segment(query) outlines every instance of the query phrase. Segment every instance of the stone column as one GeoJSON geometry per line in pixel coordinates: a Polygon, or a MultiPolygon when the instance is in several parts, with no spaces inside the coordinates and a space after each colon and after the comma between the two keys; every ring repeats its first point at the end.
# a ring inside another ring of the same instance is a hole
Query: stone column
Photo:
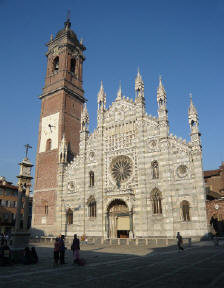
{"type": "Polygon", "coordinates": [[[23,229],[25,232],[28,228],[28,224],[29,208],[29,202],[30,186],[32,185],[28,184],[26,186],[25,200],[24,203],[24,214],[23,229]]]}
{"type": "Polygon", "coordinates": [[[129,211],[130,227],[129,238],[133,238],[133,212],[131,211],[129,211]]]}
{"type": "Polygon", "coordinates": [[[20,230],[21,214],[22,200],[23,184],[21,183],[19,183],[18,188],[18,195],[17,202],[16,217],[15,228],[15,232],[21,231],[20,230]]]}

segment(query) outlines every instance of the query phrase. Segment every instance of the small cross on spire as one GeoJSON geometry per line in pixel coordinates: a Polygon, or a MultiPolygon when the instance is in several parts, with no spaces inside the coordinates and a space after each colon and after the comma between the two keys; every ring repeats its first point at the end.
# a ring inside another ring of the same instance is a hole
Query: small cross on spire
{"type": "Polygon", "coordinates": [[[65,30],[69,30],[71,26],[70,17],[70,10],[68,10],[67,14],[67,18],[65,23],[64,21],[65,29],[65,30]]]}
{"type": "Polygon", "coordinates": [[[67,21],[71,20],[70,19],[70,16],[71,12],[69,9],[67,12],[67,21]]]}
{"type": "Polygon", "coordinates": [[[28,144],[27,144],[23,146],[27,147],[26,148],[26,159],[28,154],[28,149],[31,149],[33,147],[28,144]]]}

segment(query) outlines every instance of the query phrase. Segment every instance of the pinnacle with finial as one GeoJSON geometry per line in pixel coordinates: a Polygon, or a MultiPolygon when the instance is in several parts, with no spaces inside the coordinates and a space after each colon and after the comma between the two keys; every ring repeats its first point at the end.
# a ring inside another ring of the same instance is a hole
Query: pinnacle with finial
{"type": "Polygon", "coordinates": [[[190,101],[189,113],[197,114],[197,111],[193,103],[192,98],[192,93],[189,93],[190,101]]]}
{"type": "Polygon", "coordinates": [[[164,87],[162,83],[162,77],[163,76],[159,75],[159,86],[157,91],[160,91],[160,93],[165,94],[166,94],[165,88],[164,87]]]}
{"type": "Polygon", "coordinates": [[[119,101],[122,97],[122,93],[121,84],[121,80],[120,83],[119,88],[117,94],[117,99],[119,99],[119,101]]]}
{"type": "Polygon", "coordinates": [[[138,65],[137,73],[137,77],[135,77],[142,80],[140,72],[140,69],[138,65]]]}

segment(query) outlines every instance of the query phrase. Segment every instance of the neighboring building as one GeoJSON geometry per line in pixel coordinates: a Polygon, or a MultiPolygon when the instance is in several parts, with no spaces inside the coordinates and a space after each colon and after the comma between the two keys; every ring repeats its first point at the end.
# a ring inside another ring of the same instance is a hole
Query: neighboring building
{"type": "MultiPolygon", "coordinates": [[[[224,235],[224,162],[222,162],[221,167],[220,165],[219,169],[214,170],[210,170],[204,171],[204,177],[206,190],[207,198],[206,204],[207,210],[208,223],[213,222],[214,222],[214,218],[216,222],[215,228],[216,232],[220,235],[224,235]]],[[[210,231],[214,233],[214,229],[210,231]]]]}
{"type": "Polygon", "coordinates": [[[204,176],[206,191],[208,201],[209,200],[211,200],[219,198],[224,197],[224,162],[222,162],[221,167],[220,165],[219,169],[214,170],[210,170],[204,171],[204,176]]]}
{"type": "MultiPolygon", "coordinates": [[[[5,177],[0,176],[0,233],[9,233],[14,230],[15,222],[16,212],[18,193],[18,186],[13,185],[11,182],[6,181],[5,177]]],[[[32,226],[31,225],[32,213],[32,197],[30,197],[29,200],[29,210],[28,227],[32,226]]],[[[21,214],[23,215],[24,213],[24,208],[22,204],[21,214]]],[[[25,191],[25,189],[22,200],[23,204],[24,203],[25,191]]],[[[21,221],[21,225],[22,227],[22,223],[21,221]]]]}
{"type": "Polygon", "coordinates": [[[97,127],[91,135],[88,130],[89,118],[83,94],[82,81],[82,64],[84,59],[83,52],[86,48],[78,40],[74,32],[70,28],[71,24],[68,19],[64,29],[58,32],[55,38],[51,37],[48,47],[47,58],[48,56],[47,74],[43,94],[39,97],[42,101],[35,179],[34,200],[33,227],[46,234],[75,234],[107,238],[128,237],[174,237],[178,231],[184,236],[203,236],[208,233],[205,200],[205,194],[202,165],[202,157],[198,116],[197,112],[191,100],[188,116],[191,135],[191,139],[189,143],[169,133],[169,128],[166,93],[161,80],[157,91],[158,117],[153,117],[145,112],[144,84],[139,71],[135,83],[135,89],[136,95],[134,100],[124,97],[120,87],[115,100],[110,107],[106,108],[106,96],[102,82],[98,96],[97,127]]]}
{"type": "MultiPolygon", "coordinates": [[[[14,185],[10,182],[6,181],[5,177],[0,177],[0,233],[4,232],[9,233],[13,230],[15,223],[16,210],[18,193],[18,187],[14,185]]],[[[21,211],[22,215],[24,213],[23,208],[21,211]]]]}

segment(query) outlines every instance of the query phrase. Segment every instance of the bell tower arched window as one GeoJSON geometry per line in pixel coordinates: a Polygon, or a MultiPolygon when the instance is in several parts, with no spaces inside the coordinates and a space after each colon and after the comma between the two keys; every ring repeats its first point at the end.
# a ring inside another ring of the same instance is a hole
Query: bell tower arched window
{"type": "Polygon", "coordinates": [[[89,177],[90,185],[89,183],[90,187],[92,187],[94,186],[94,173],[95,172],[91,171],[89,173],[89,177]]]}
{"type": "Polygon", "coordinates": [[[182,217],[183,221],[187,222],[190,221],[190,205],[188,201],[184,200],[181,202],[182,217]]]}
{"type": "Polygon", "coordinates": [[[70,69],[71,73],[75,74],[76,72],[76,62],[75,58],[72,58],[71,60],[71,64],[70,69]]]}
{"type": "Polygon", "coordinates": [[[159,177],[159,165],[157,161],[153,161],[151,164],[152,170],[152,178],[154,179],[158,179],[159,177]]]}
{"type": "Polygon", "coordinates": [[[152,206],[153,214],[162,214],[162,201],[161,192],[157,189],[156,188],[154,189],[153,190],[151,194],[152,206]]]}
{"type": "Polygon", "coordinates": [[[55,58],[53,62],[53,72],[57,72],[59,69],[59,57],[58,56],[56,57],[55,58]]]}
{"type": "Polygon", "coordinates": [[[48,204],[46,203],[44,207],[45,209],[45,215],[48,215],[48,204]]]}
{"type": "Polygon", "coordinates": [[[52,144],[52,140],[50,139],[48,139],[46,143],[46,151],[50,151],[51,149],[52,144]]]}

